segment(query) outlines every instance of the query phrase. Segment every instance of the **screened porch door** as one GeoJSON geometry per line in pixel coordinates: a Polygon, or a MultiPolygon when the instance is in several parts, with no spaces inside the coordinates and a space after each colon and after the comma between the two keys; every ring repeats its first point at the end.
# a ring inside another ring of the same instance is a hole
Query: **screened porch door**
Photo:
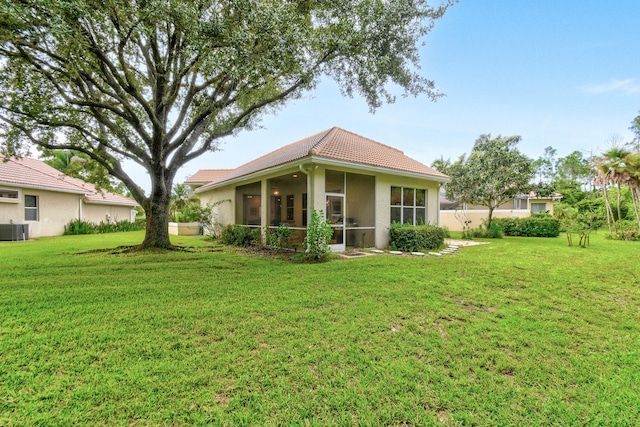
{"type": "Polygon", "coordinates": [[[328,193],[326,195],[326,220],[331,226],[333,230],[333,235],[330,239],[329,243],[330,249],[334,252],[342,252],[346,250],[344,238],[345,234],[344,208],[345,209],[344,194],[328,193]]]}

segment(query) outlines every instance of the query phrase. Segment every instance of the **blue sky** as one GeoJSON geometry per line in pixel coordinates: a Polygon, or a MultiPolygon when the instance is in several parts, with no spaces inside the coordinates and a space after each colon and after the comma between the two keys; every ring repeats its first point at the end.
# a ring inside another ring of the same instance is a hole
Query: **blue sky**
{"type": "Polygon", "coordinates": [[[265,117],[259,129],[226,139],[218,152],[206,154],[181,168],[176,182],[181,182],[199,169],[232,168],[285,145],[331,127],[337,126],[397,148],[419,161],[428,164],[441,156],[454,160],[464,153],[469,153],[477,137],[484,133],[521,136],[520,150],[533,159],[542,156],[545,147],[553,146],[561,157],[575,150],[601,152],[613,134],[619,134],[625,141],[633,139],[628,125],[640,111],[640,23],[640,1],[545,0],[531,1],[509,0],[462,0],[450,9],[425,39],[425,46],[421,48],[421,74],[435,82],[438,89],[447,95],[434,103],[425,97],[398,99],[395,104],[384,106],[371,115],[363,99],[343,97],[334,83],[328,79],[302,99],[289,104],[275,115],[265,117]]]}

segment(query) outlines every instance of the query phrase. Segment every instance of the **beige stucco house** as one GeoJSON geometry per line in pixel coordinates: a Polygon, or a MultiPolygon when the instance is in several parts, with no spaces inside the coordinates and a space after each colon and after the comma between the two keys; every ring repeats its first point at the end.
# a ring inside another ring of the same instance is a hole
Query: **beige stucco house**
{"type": "Polygon", "coordinates": [[[39,160],[30,158],[10,158],[5,161],[4,157],[0,156],[0,225],[17,224],[27,224],[29,237],[37,237],[61,235],[64,231],[64,226],[72,220],[78,219],[96,223],[103,222],[134,221],[136,202],[123,196],[96,189],[94,185],[75,178],[66,176],[54,168],[39,160]]]}
{"type": "Polygon", "coordinates": [[[339,128],[334,127],[279,149],[230,171],[204,170],[195,174],[185,182],[192,185],[203,204],[227,199],[232,201],[218,206],[218,221],[223,224],[242,224],[252,227],[276,227],[280,224],[287,224],[294,232],[294,241],[301,242],[312,212],[321,210],[335,232],[330,243],[333,251],[341,251],[348,247],[387,247],[389,238],[388,227],[394,221],[439,224],[439,187],[449,180],[447,176],[405,155],[402,151],[339,128]],[[206,184],[200,182],[213,176],[215,178],[206,184]]]}
{"type": "MultiPolygon", "coordinates": [[[[441,192],[440,197],[441,210],[440,213],[440,225],[446,227],[451,231],[463,231],[463,224],[468,221],[469,228],[476,228],[488,219],[489,210],[485,206],[471,205],[464,205],[448,200],[441,192]]],[[[563,197],[559,194],[555,193],[547,197],[542,197],[533,192],[528,194],[524,194],[506,202],[496,208],[493,213],[493,218],[524,218],[529,216],[533,213],[544,212],[548,212],[553,216],[554,202],[558,201],[563,197]]]]}

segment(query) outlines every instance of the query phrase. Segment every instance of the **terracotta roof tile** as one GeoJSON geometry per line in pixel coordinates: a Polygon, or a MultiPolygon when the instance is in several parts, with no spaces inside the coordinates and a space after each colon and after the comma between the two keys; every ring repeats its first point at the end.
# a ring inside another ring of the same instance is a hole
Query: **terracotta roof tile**
{"type": "Polygon", "coordinates": [[[220,181],[223,178],[230,173],[234,169],[203,169],[198,171],[185,180],[185,184],[203,184],[220,181]]]}
{"type": "MultiPolygon", "coordinates": [[[[237,178],[281,165],[310,156],[354,163],[406,172],[421,174],[439,178],[448,178],[447,176],[405,155],[402,151],[342,129],[334,127],[283,147],[239,167],[225,176],[221,182],[237,178]]],[[[202,190],[216,183],[212,182],[200,188],[202,190]]]]}
{"type": "Polygon", "coordinates": [[[40,160],[24,157],[19,159],[11,158],[4,162],[4,156],[0,155],[0,184],[4,183],[8,185],[23,186],[33,187],[47,190],[81,194],[85,194],[85,200],[90,203],[97,203],[118,204],[130,206],[137,206],[136,202],[130,199],[120,195],[108,192],[104,190],[98,191],[94,185],[79,179],[67,176],[61,172],[40,160]]]}

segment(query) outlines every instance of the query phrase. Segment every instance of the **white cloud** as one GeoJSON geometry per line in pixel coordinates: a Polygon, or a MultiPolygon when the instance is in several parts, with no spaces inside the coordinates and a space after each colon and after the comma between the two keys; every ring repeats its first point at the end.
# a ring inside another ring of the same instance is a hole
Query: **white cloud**
{"type": "Polygon", "coordinates": [[[586,85],[582,89],[587,92],[592,93],[599,94],[615,92],[620,92],[626,94],[633,94],[640,93],[640,83],[634,78],[620,80],[612,79],[606,83],[586,85]]]}

